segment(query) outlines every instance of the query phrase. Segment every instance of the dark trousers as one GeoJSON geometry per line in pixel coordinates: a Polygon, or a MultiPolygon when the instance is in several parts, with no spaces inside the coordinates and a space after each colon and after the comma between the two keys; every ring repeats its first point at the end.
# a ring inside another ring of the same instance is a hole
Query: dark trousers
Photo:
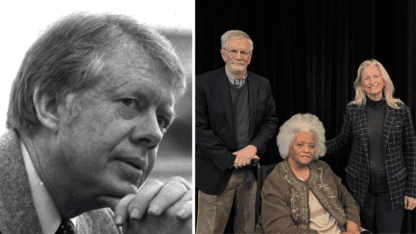
{"type": "Polygon", "coordinates": [[[393,210],[391,206],[391,203],[388,185],[387,176],[379,176],[374,174],[370,174],[370,182],[368,191],[364,203],[364,207],[360,207],[361,225],[366,229],[374,233],[400,233],[401,228],[404,214],[404,206],[393,210]]]}

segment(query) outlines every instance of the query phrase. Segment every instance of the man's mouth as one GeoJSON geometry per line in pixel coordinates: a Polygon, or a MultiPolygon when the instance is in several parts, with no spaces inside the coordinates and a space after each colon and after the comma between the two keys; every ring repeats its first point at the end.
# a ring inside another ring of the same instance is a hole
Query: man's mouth
{"type": "Polygon", "coordinates": [[[131,156],[133,157],[122,157],[116,158],[116,159],[129,165],[138,170],[144,170],[146,167],[146,165],[145,161],[141,160],[140,157],[136,156],[131,156]]]}
{"type": "Polygon", "coordinates": [[[236,62],[238,61],[234,62],[233,63],[233,64],[238,65],[244,65],[244,63],[240,62],[236,62]]]}
{"type": "Polygon", "coordinates": [[[124,157],[119,157],[115,158],[115,164],[113,165],[116,165],[115,169],[122,179],[130,182],[135,184],[138,183],[145,174],[147,170],[147,162],[140,157],[138,156],[128,156],[124,157]]]}

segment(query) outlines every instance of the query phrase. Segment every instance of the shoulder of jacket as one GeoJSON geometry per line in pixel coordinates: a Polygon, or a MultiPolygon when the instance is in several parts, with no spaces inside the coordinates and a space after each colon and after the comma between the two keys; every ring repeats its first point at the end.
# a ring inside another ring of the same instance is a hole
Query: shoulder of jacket
{"type": "Polygon", "coordinates": [[[329,165],[330,164],[328,164],[325,162],[319,159],[317,160],[316,160],[310,163],[314,163],[314,166],[317,167],[321,167],[327,169],[331,169],[329,165]]]}
{"type": "Polygon", "coordinates": [[[350,104],[352,105],[348,105],[346,109],[348,111],[356,110],[357,109],[361,107],[356,104],[350,104]]]}
{"type": "Polygon", "coordinates": [[[400,112],[404,112],[409,111],[409,107],[403,102],[404,103],[397,103],[397,105],[401,108],[399,109],[395,109],[393,110],[398,110],[400,112]]]}
{"type": "Polygon", "coordinates": [[[363,106],[359,106],[356,104],[350,104],[352,105],[348,105],[346,109],[346,113],[349,115],[351,116],[349,117],[354,117],[359,110],[365,107],[363,106]]]}
{"type": "Polygon", "coordinates": [[[283,163],[286,161],[281,161],[283,162],[278,163],[270,173],[269,175],[277,175],[273,178],[275,178],[275,180],[279,180],[283,178],[283,176],[287,174],[285,168],[283,167],[287,166],[283,163]]]}
{"type": "Polygon", "coordinates": [[[224,68],[223,66],[222,68],[210,71],[205,72],[200,74],[196,76],[196,79],[200,80],[201,79],[206,79],[210,77],[215,76],[221,75],[222,71],[223,72],[225,73],[224,68]]]}
{"type": "Polygon", "coordinates": [[[260,82],[269,83],[271,82],[266,78],[262,76],[256,74],[249,71],[248,72],[249,76],[255,79],[260,82]]]}

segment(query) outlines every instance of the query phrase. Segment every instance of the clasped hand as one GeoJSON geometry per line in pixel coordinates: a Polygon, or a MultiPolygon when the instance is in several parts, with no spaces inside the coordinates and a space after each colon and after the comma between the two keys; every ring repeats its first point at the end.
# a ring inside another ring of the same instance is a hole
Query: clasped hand
{"type": "Polygon", "coordinates": [[[252,145],[249,145],[244,148],[240,150],[233,153],[236,157],[235,159],[234,166],[236,169],[241,168],[245,166],[250,164],[252,159],[256,159],[259,160],[259,157],[255,154],[257,153],[257,149],[256,147],[252,145]]]}
{"type": "Polygon", "coordinates": [[[112,208],[114,212],[114,217],[116,225],[122,228],[124,234],[151,233],[192,233],[192,194],[191,187],[182,177],[173,177],[164,184],[156,180],[146,180],[136,193],[127,195],[123,198],[112,208]]]}

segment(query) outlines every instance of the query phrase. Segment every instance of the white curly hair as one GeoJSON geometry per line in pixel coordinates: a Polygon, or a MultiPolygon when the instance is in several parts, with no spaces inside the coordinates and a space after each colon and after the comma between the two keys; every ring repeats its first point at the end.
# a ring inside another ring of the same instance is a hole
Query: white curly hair
{"type": "Polygon", "coordinates": [[[313,134],[315,138],[315,151],[314,160],[325,155],[326,151],[325,142],[325,130],[322,123],[319,118],[314,115],[308,113],[306,114],[297,114],[293,116],[280,127],[279,133],[277,137],[277,143],[281,157],[285,160],[289,155],[289,150],[295,137],[295,133],[304,131],[309,132],[313,134]]]}

